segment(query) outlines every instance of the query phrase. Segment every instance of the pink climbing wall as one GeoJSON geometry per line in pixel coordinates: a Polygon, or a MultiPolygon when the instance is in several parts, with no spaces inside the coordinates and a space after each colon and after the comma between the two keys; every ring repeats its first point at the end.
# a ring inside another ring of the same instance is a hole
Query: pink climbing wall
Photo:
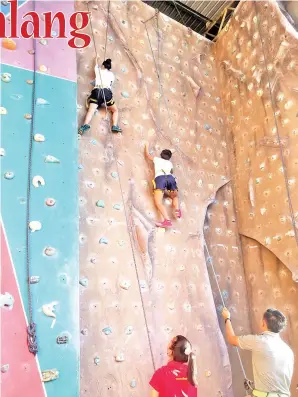
{"type": "MultiPolygon", "coordinates": [[[[203,227],[207,207],[214,199],[218,189],[229,181],[224,119],[212,43],[195,34],[163,15],[159,15],[158,22],[154,19],[147,23],[149,41],[142,21],[154,15],[154,11],[142,2],[110,2],[111,11],[107,40],[106,57],[112,58],[116,81],[114,92],[120,112],[120,125],[123,129],[123,135],[111,135],[103,110],[94,117],[91,130],[80,140],[80,203],[81,323],[81,394],[87,396],[99,393],[103,396],[114,394],[128,397],[134,390],[139,394],[149,394],[148,381],[154,370],[150,350],[151,344],[154,364],[158,367],[165,363],[167,342],[177,333],[185,334],[192,342],[198,358],[200,395],[233,396],[232,377],[228,351],[218,323],[213,295],[204,256],[203,239],[203,227]],[[152,201],[152,167],[144,159],[144,141],[158,154],[163,147],[175,149],[173,160],[179,186],[183,220],[174,222],[173,230],[157,230],[154,223],[158,216],[152,201]],[[155,58],[160,57],[160,75],[164,93],[161,97],[150,42],[155,58]],[[160,39],[158,52],[158,34],[160,39]]],[[[78,89],[79,123],[83,121],[85,99],[91,87],[94,47],[78,51],[78,89]]],[[[91,2],[92,18],[98,54],[103,58],[107,2],[91,2]]],[[[236,299],[245,307],[245,289],[240,279],[236,299]]],[[[237,240],[227,236],[226,244],[238,246],[237,240]]],[[[87,9],[85,3],[77,3],[77,10],[87,9]]],[[[230,202],[229,217],[234,213],[230,202]]]]}

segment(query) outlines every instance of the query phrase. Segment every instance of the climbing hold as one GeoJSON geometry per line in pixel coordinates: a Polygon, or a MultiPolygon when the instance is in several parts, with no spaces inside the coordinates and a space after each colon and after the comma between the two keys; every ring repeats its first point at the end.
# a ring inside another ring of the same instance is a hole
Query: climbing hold
{"type": "Polygon", "coordinates": [[[32,115],[30,114],[24,114],[24,118],[28,120],[31,120],[32,119],[32,115]]]}
{"type": "Polygon", "coordinates": [[[117,242],[120,247],[124,246],[125,245],[125,241],[123,240],[118,240],[117,242]]]}
{"type": "Polygon", "coordinates": [[[136,385],[137,383],[135,379],[133,379],[132,381],[131,379],[130,386],[132,388],[136,388],[136,385]]]}
{"type": "Polygon", "coordinates": [[[56,314],[54,312],[55,308],[54,307],[59,303],[57,302],[51,302],[53,303],[46,304],[42,306],[42,310],[43,312],[46,316],[54,318],[54,319],[51,325],[51,327],[52,329],[55,324],[56,320],[56,314]]]}
{"type": "Polygon", "coordinates": [[[51,381],[55,380],[59,378],[59,371],[56,369],[50,369],[52,370],[48,370],[42,371],[42,381],[45,382],[51,381]]]}
{"type": "Polygon", "coordinates": [[[5,152],[4,148],[0,148],[0,156],[5,156],[5,152]]]}
{"type": "Polygon", "coordinates": [[[50,207],[55,205],[56,201],[54,198],[48,198],[45,203],[46,203],[47,206],[51,206],[50,207]]]}
{"type": "Polygon", "coordinates": [[[45,65],[41,65],[39,68],[40,72],[47,72],[48,69],[47,68],[45,65]]]}
{"type": "Polygon", "coordinates": [[[35,134],[34,137],[34,141],[39,142],[43,142],[45,141],[45,137],[41,134],[35,134]]]}
{"type": "Polygon", "coordinates": [[[114,171],[114,172],[111,173],[111,176],[116,179],[117,177],[118,179],[118,173],[114,171]]]}
{"type": "Polygon", "coordinates": [[[88,279],[87,278],[83,278],[79,280],[80,285],[84,286],[85,287],[89,286],[88,285],[88,279]]]}
{"type": "Polygon", "coordinates": [[[18,101],[22,99],[24,97],[20,94],[13,94],[9,97],[13,99],[13,100],[17,100],[18,101]]]}
{"type": "Polygon", "coordinates": [[[16,46],[17,46],[15,41],[11,39],[7,38],[3,38],[5,39],[2,39],[2,47],[8,50],[16,50],[16,46]]]}
{"type": "Polygon", "coordinates": [[[127,326],[125,332],[126,335],[131,335],[133,332],[133,327],[131,326],[127,326]]]}
{"type": "Polygon", "coordinates": [[[78,170],[79,168],[80,170],[84,168],[85,167],[81,164],[79,164],[78,166],[78,170]]]}
{"type": "Polygon", "coordinates": [[[27,81],[26,79],[26,83],[30,85],[34,84],[33,83],[33,80],[28,79],[27,81]]]}
{"type": "Polygon", "coordinates": [[[115,204],[113,207],[114,209],[118,210],[122,209],[121,208],[120,204],[115,204]]]}
{"type": "Polygon", "coordinates": [[[37,221],[32,221],[29,223],[29,227],[31,230],[33,232],[41,230],[42,227],[41,222],[37,221]]]}
{"type": "Polygon", "coordinates": [[[108,244],[108,239],[107,239],[104,237],[102,237],[99,241],[100,244],[108,244]]]}
{"type": "Polygon", "coordinates": [[[81,334],[85,336],[88,334],[88,330],[85,328],[81,330],[81,334]]]}
{"type": "Polygon", "coordinates": [[[48,155],[46,156],[44,161],[47,163],[60,163],[60,160],[55,157],[51,155],[48,155]]]}
{"type": "Polygon", "coordinates": [[[40,186],[44,186],[45,184],[44,178],[41,176],[38,175],[33,177],[32,182],[33,186],[37,188],[40,186]]]}
{"type": "Polygon", "coordinates": [[[49,105],[49,102],[46,100],[42,98],[37,98],[36,101],[36,105],[38,106],[45,105],[49,105]]]}
{"type": "Polygon", "coordinates": [[[191,312],[192,309],[190,304],[191,303],[188,302],[184,303],[183,307],[186,312],[191,312]]]}
{"type": "Polygon", "coordinates": [[[2,107],[0,107],[0,115],[6,115],[8,113],[6,108],[2,107]]]}
{"type": "Polygon", "coordinates": [[[105,206],[105,204],[103,200],[99,200],[96,202],[96,206],[102,208],[106,207],[105,206]]]}
{"type": "Polygon", "coordinates": [[[108,335],[112,334],[112,331],[111,327],[104,327],[106,328],[102,329],[102,331],[105,335],[109,336],[108,335]]]}
{"type": "Polygon", "coordinates": [[[51,33],[51,34],[53,37],[57,37],[57,35],[58,35],[56,31],[52,30],[51,33]]]}
{"type": "Polygon", "coordinates": [[[124,91],[122,91],[121,94],[124,98],[129,98],[129,96],[128,92],[124,91]]]}
{"type": "Polygon", "coordinates": [[[125,358],[123,353],[121,353],[115,357],[115,361],[117,362],[121,362],[125,361],[125,358]]]}
{"type": "Polygon", "coordinates": [[[0,308],[9,308],[11,310],[13,308],[14,300],[13,296],[11,295],[7,292],[4,293],[6,294],[1,294],[0,297],[0,308]]]}
{"type": "Polygon", "coordinates": [[[119,285],[122,289],[127,290],[129,289],[131,285],[130,281],[126,280],[124,280],[120,282],[119,285]]]}
{"type": "Polygon", "coordinates": [[[54,256],[56,253],[56,249],[52,247],[46,247],[44,251],[44,254],[47,256],[54,256]]]}
{"type": "Polygon", "coordinates": [[[100,363],[100,359],[97,355],[94,359],[94,361],[95,365],[99,365],[100,363]]]}
{"type": "Polygon", "coordinates": [[[1,372],[4,373],[8,372],[9,368],[9,364],[5,364],[1,366],[1,372]]]}
{"type": "Polygon", "coordinates": [[[48,43],[46,39],[42,39],[38,42],[43,45],[44,45],[44,46],[48,44],[48,43]]]}
{"type": "Polygon", "coordinates": [[[1,0],[1,4],[4,6],[7,6],[9,4],[8,1],[4,0],[2,2],[1,0]]]}
{"type": "Polygon", "coordinates": [[[208,377],[212,376],[211,375],[211,371],[207,370],[205,372],[205,376],[208,377]]]}
{"type": "Polygon", "coordinates": [[[69,341],[69,339],[67,335],[61,335],[63,336],[58,336],[56,340],[57,344],[67,344],[69,341]]]}
{"type": "Polygon", "coordinates": [[[30,284],[34,284],[39,283],[40,279],[40,276],[31,276],[30,279],[30,284]]]}
{"type": "Polygon", "coordinates": [[[11,80],[11,74],[9,73],[2,73],[1,76],[1,80],[6,83],[10,82],[11,80]]]}
{"type": "Polygon", "coordinates": [[[210,130],[211,128],[212,127],[208,124],[204,124],[204,128],[207,130],[210,130]]]}
{"type": "Polygon", "coordinates": [[[34,55],[35,53],[35,51],[31,49],[32,50],[28,50],[28,52],[30,55],[34,55]]]}
{"type": "Polygon", "coordinates": [[[14,178],[15,176],[16,175],[12,172],[7,172],[4,174],[4,178],[10,180],[14,178]]]}

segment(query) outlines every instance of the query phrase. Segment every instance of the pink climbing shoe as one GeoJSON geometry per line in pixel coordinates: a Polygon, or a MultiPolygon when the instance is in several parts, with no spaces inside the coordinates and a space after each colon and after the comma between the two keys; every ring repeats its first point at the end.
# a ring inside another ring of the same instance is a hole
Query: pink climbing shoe
{"type": "Polygon", "coordinates": [[[168,228],[172,227],[172,222],[170,220],[166,220],[166,219],[162,222],[157,222],[156,225],[157,227],[164,228],[168,228]]]}
{"type": "Polygon", "coordinates": [[[175,214],[176,218],[180,219],[182,216],[182,214],[181,209],[177,209],[176,211],[175,209],[175,214]]]}

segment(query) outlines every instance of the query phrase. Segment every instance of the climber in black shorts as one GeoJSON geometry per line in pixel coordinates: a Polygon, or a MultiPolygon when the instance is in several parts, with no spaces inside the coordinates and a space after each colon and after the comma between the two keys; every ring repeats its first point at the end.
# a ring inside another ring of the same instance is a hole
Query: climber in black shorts
{"type": "Polygon", "coordinates": [[[118,125],[118,120],[119,114],[118,109],[115,103],[113,98],[112,87],[115,77],[111,69],[112,65],[111,63],[111,59],[106,59],[102,64],[101,68],[99,68],[98,63],[98,56],[95,62],[95,86],[87,99],[86,104],[88,111],[85,118],[84,123],[78,130],[79,135],[83,135],[87,131],[90,129],[90,123],[95,112],[98,109],[105,103],[112,114],[112,132],[122,132],[122,129],[118,125]]]}

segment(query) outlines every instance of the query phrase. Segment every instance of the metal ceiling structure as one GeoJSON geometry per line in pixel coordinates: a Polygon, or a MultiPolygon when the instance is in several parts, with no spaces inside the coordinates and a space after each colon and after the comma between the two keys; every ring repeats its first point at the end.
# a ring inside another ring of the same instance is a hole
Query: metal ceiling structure
{"type": "Polygon", "coordinates": [[[229,19],[237,5],[240,1],[223,0],[189,1],[185,0],[179,1],[162,1],[144,0],[145,3],[173,19],[186,26],[198,33],[212,40],[216,40],[217,36],[229,19]]]}

